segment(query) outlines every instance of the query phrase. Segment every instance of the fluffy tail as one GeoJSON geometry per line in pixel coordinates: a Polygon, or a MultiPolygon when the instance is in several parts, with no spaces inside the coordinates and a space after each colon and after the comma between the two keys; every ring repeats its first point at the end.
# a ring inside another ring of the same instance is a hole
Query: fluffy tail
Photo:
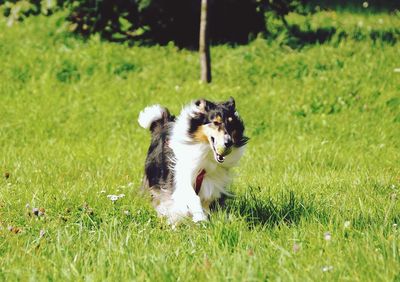
{"type": "Polygon", "coordinates": [[[147,107],[141,111],[139,115],[138,122],[140,126],[146,129],[150,129],[152,131],[158,126],[163,126],[166,122],[171,121],[173,121],[174,117],[170,115],[169,111],[165,108],[159,105],[155,105],[147,107]]]}

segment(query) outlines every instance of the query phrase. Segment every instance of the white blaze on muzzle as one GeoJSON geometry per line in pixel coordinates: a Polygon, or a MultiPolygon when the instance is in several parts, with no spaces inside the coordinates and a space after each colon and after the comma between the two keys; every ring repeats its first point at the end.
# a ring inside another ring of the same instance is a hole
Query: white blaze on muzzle
{"type": "Polygon", "coordinates": [[[224,131],[225,130],[220,130],[210,124],[209,124],[205,126],[205,130],[204,131],[209,141],[211,147],[213,151],[215,160],[220,163],[224,162],[225,158],[225,156],[229,154],[231,151],[231,136],[224,131]]]}

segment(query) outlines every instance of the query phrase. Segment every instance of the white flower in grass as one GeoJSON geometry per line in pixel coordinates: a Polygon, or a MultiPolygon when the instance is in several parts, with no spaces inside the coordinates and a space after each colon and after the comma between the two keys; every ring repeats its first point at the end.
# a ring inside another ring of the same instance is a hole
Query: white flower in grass
{"type": "Polygon", "coordinates": [[[130,215],[130,211],[129,210],[125,210],[124,213],[127,217],[128,216],[130,215]]]}
{"type": "Polygon", "coordinates": [[[40,238],[44,237],[44,236],[46,233],[46,231],[44,230],[40,230],[39,238],[40,236],[40,238]]]}
{"type": "Polygon", "coordinates": [[[323,272],[328,272],[333,270],[333,266],[323,266],[322,269],[323,272]]]}
{"type": "Polygon", "coordinates": [[[113,202],[117,201],[119,198],[117,195],[107,195],[107,198],[113,202]]]}
{"type": "Polygon", "coordinates": [[[324,238],[326,241],[330,241],[332,238],[331,233],[329,232],[325,232],[324,234],[324,238]]]}
{"type": "Polygon", "coordinates": [[[362,5],[364,9],[365,8],[368,8],[369,4],[367,1],[364,1],[362,5]]]}
{"type": "Polygon", "coordinates": [[[125,194],[121,194],[117,195],[107,195],[107,198],[113,202],[114,202],[121,198],[125,197],[125,194]]]}
{"type": "Polygon", "coordinates": [[[349,228],[351,226],[351,222],[349,221],[345,221],[344,224],[344,228],[349,228]]]}

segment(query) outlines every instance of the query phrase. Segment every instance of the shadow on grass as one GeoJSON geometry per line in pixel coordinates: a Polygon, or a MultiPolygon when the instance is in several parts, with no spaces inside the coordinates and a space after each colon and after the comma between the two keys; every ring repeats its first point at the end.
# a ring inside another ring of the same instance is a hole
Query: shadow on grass
{"type": "Polygon", "coordinates": [[[376,29],[372,29],[367,32],[361,29],[356,29],[352,31],[344,30],[337,30],[334,26],[326,27],[320,27],[313,30],[308,24],[305,27],[295,24],[290,25],[286,23],[285,26],[288,33],[287,45],[293,48],[300,48],[307,45],[320,44],[331,41],[338,42],[349,39],[357,41],[372,40],[375,44],[384,43],[393,45],[398,42],[399,34],[399,29],[395,28],[391,28],[386,30],[376,29]]]}
{"type": "Polygon", "coordinates": [[[218,206],[230,213],[242,217],[249,223],[250,227],[260,226],[273,226],[281,223],[290,224],[298,224],[302,218],[318,218],[319,221],[326,221],[330,219],[324,211],[318,210],[313,199],[305,199],[302,197],[296,196],[293,191],[281,194],[277,199],[261,197],[255,190],[261,191],[261,188],[249,187],[245,194],[226,199],[221,203],[218,206]]]}
{"type": "Polygon", "coordinates": [[[292,47],[301,47],[306,45],[315,44],[320,44],[329,41],[334,36],[336,32],[336,28],[332,27],[326,27],[314,29],[308,28],[304,30],[297,24],[289,25],[286,24],[286,27],[290,36],[289,35],[289,40],[288,45],[292,47]]]}

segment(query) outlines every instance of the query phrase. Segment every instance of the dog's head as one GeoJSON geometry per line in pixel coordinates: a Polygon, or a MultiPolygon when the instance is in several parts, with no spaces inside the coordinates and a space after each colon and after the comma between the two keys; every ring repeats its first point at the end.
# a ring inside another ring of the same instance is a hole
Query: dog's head
{"type": "Polygon", "coordinates": [[[213,152],[215,160],[219,163],[224,163],[225,157],[231,153],[233,148],[238,148],[244,146],[250,138],[244,137],[244,125],[236,109],[234,99],[231,97],[228,101],[219,103],[211,102],[203,99],[197,100],[194,104],[194,110],[190,117],[189,135],[196,142],[208,143],[213,152]]]}

